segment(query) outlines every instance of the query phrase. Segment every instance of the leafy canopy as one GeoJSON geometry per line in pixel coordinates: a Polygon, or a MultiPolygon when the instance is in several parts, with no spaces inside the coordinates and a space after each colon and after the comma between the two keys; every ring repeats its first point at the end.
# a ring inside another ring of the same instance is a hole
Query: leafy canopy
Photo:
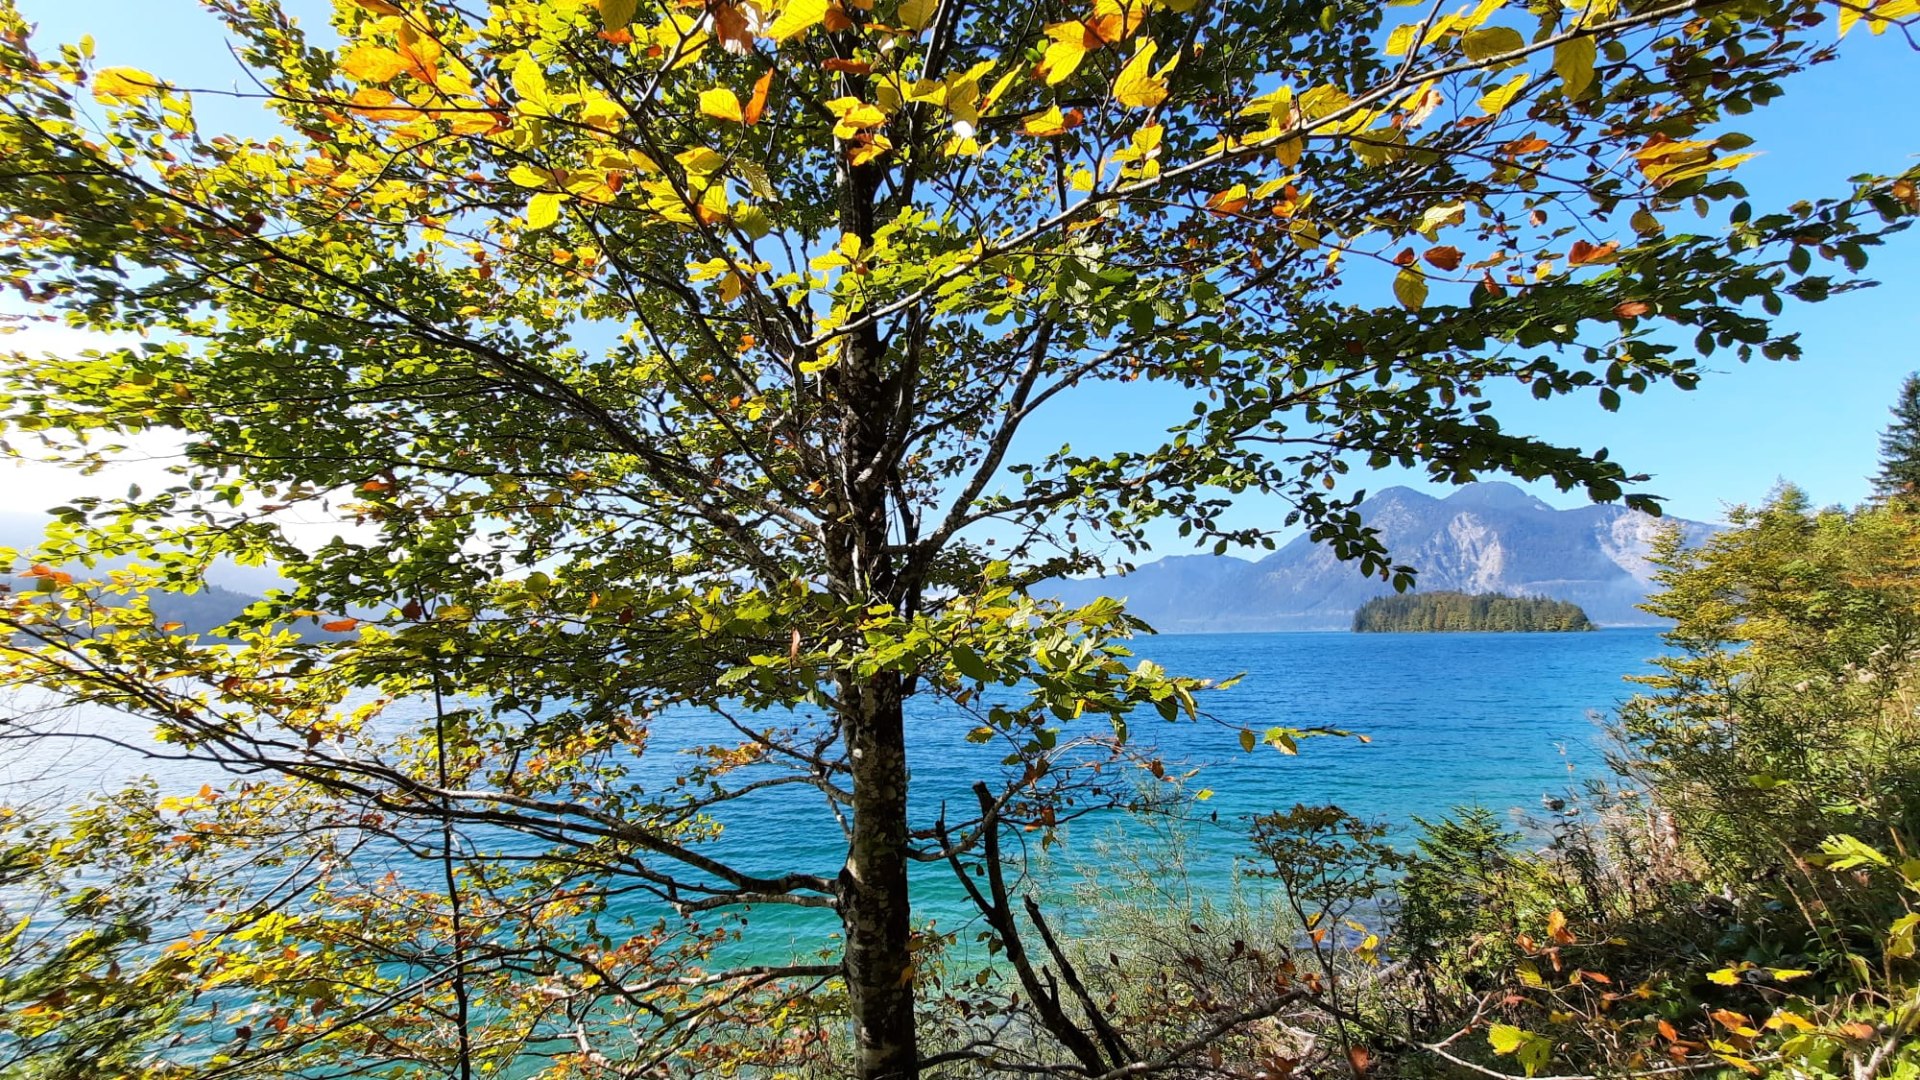
{"type": "MultiPolygon", "coordinates": [[[[1795,357],[1761,314],[1853,286],[1870,247],[1919,209],[1912,177],[1858,178],[1847,197],[1755,213],[1732,172],[1755,151],[1727,122],[1777,97],[1785,76],[1833,56],[1832,30],[1911,19],[1913,0],[1397,7],[1361,2],[882,0],[334,2],[330,32],[308,32],[271,0],[212,0],[278,133],[250,138],[208,131],[181,76],[97,64],[90,42],[43,48],[0,0],[0,271],[35,316],[138,339],[66,356],[15,356],[0,391],[7,434],[93,468],[134,436],[182,439],[177,485],[70,504],[6,612],[5,679],[156,720],[173,751],[267,779],[169,806],[190,841],[266,859],[309,849],[320,870],[281,880],[292,915],[250,935],[216,926],[188,945],[223,1002],[273,1018],[220,1060],[312,1070],[405,1061],[504,1061],[565,1040],[554,1069],[704,1069],[829,1053],[813,1010],[851,1014],[856,1071],[894,1077],[917,1070],[921,1032],[959,1063],[985,1054],[977,1023],[1024,1000],[1085,1073],[1111,1072],[1129,1055],[1034,993],[957,1004],[911,920],[907,863],[996,864],[1000,829],[1044,829],[1115,796],[1100,769],[1127,753],[1132,712],[1200,716],[1203,684],[1130,657],[1138,625],[1113,601],[1065,611],[1028,587],[1138,547],[1155,521],[1216,547],[1271,539],[1222,515],[1237,493],[1280,495],[1312,533],[1370,572],[1408,583],[1339,488],[1351,465],[1423,464],[1440,481],[1502,472],[1654,507],[1608,455],[1511,432],[1490,413],[1489,386],[1591,396],[1605,409],[1657,382],[1692,388],[1703,355],[1795,357]],[[746,868],[719,857],[720,815],[797,791],[846,829],[846,866],[746,868]],[[978,809],[909,817],[904,701],[934,694],[980,748],[978,809]],[[821,964],[708,966],[721,933],[699,920],[754,904],[830,910],[845,946],[821,964]],[[153,587],[192,588],[216,558],[276,563],[291,583],[210,639],[176,633],[140,597],[153,587]],[[1035,428],[1091,384],[1142,382],[1167,424],[1100,452],[1034,448],[1035,428]],[[350,873],[367,835],[401,846],[439,876],[372,885],[350,873]],[[711,718],[659,783],[647,748],[683,705],[711,718]],[[405,1016],[377,1040],[333,1036],[347,1005],[405,1016]],[[328,544],[293,544],[286,523],[315,516],[353,525],[328,544]],[[365,918],[367,950],[328,936],[341,909],[365,918]],[[137,565],[90,577],[76,565],[116,554],[137,565]],[[953,1005],[916,1027],[916,1000],[953,1005]]],[[[1020,933],[1006,895],[971,890],[1003,945],[1020,933]]]]}

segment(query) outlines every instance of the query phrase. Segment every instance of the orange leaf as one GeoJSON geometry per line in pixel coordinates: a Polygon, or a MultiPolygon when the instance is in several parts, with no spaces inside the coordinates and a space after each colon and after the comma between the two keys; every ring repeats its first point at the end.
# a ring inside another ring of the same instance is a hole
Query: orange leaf
{"type": "Polygon", "coordinates": [[[1443,271],[1454,271],[1460,266],[1464,254],[1457,248],[1450,246],[1439,246],[1428,250],[1423,256],[1428,263],[1443,271]]]}
{"type": "Polygon", "coordinates": [[[1579,266],[1604,261],[1611,257],[1618,249],[1619,245],[1617,241],[1608,241],[1603,244],[1595,245],[1583,240],[1574,242],[1568,254],[1570,265],[1579,266]]]}
{"type": "Polygon", "coordinates": [[[1354,1076],[1363,1080],[1368,1074],[1370,1055],[1366,1048],[1356,1045],[1348,1048],[1347,1055],[1354,1076]]]}
{"type": "Polygon", "coordinates": [[[743,113],[746,124],[755,125],[764,113],[774,72],[770,68],[757,80],[743,113]]]}
{"type": "Polygon", "coordinates": [[[1657,1026],[1658,1030],[1662,1036],[1672,1042],[1677,1042],[1680,1038],[1676,1028],[1668,1021],[1663,1019],[1658,1021],[1657,1026]]]}
{"type": "Polygon", "coordinates": [[[352,630],[359,625],[359,619],[350,617],[345,617],[329,621],[321,624],[321,629],[330,632],[343,632],[352,630]]]}
{"type": "Polygon", "coordinates": [[[1637,318],[1651,312],[1651,305],[1641,301],[1625,301],[1615,306],[1614,313],[1621,318],[1637,318]]]}
{"type": "Polygon", "coordinates": [[[1558,944],[1568,944],[1575,940],[1574,936],[1567,928],[1567,918],[1561,910],[1555,909],[1548,915],[1547,931],[1550,938],[1558,944]]]}
{"type": "Polygon", "coordinates": [[[839,73],[865,75],[872,73],[872,67],[869,62],[860,60],[853,60],[834,57],[823,61],[820,66],[826,71],[839,73]]]}

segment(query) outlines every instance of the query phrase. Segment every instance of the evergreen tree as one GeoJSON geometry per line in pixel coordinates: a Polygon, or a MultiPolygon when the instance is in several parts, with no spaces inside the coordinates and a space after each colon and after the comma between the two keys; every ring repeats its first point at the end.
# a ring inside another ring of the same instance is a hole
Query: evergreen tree
{"type": "Polygon", "coordinates": [[[1880,444],[1880,470],[1874,479],[1874,492],[1877,498],[1886,499],[1920,492],[1920,373],[1908,374],[1903,384],[1897,402],[1890,411],[1895,420],[1882,434],[1880,444]]]}

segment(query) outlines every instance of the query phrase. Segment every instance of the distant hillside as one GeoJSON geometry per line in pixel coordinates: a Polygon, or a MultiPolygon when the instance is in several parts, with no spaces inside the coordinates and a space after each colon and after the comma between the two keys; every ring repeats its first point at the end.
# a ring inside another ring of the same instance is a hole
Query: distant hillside
{"type": "Polygon", "coordinates": [[[1437,591],[1377,597],[1366,602],[1353,614],[1353,632],[1556,632],[1589,631],[1595,628],[1584,611],[1574,603],[1542,597],[1518,597],[1495,593],[1471,594],[1453,591],[1437,591]]]}
{"type": "MultiPolygon", "coordinates": [[[[1419,569],[1418,589],[1551,597],[1576,603],[1599,625],[1653,625],[1655,620],[1635,607],[1646,596],[1652,568],[1646,559],[1654,536],[1665,525],[1678,524],[1692,543],[1711,535],[1714,526],[1673,518],[1658,519],[1614,505],[1591,505],[1559,511],[1506,482],[1469,484],[1443,499],[1400,487],[1383,490],[1360,506],[1362,519],[1380,530],[1392,557],[1419,569]]],[[[1060,580],[1049,587],[1062,600],[1081,604],[1104,594],[1127,598],[1129,610],[1165,632],[1347,629],[1354,612],[1369,599],[1394,592],[1388,583],[1364,577],[1324,547],[1302,536],[1257,562],[1225,556],[1175,556],[1145,565],[1123,578],[1060,580]]]]}

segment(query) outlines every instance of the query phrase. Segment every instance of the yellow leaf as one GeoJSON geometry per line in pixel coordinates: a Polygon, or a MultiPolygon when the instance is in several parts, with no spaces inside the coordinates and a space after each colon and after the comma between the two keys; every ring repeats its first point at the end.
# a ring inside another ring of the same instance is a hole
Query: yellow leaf
{"type": "Polygon", "coordinates": [[[1408,23],[1398,26],[1390,34],[1386,48],[1387,55],[1394,56],[1403,56],[1411,49],[1419,29],[1419,24],[1408,23]]]}
{"type": "Polygon", "coordinates": [[[1507,27],[1490,27],[1468,32],[1461,40],[1462,49],[1468,58],[1475,61],[1482,61],[1519,50],[1525,46],[1524,38],[1515,30],[1507,27]]]}
{"type": "Polygon", "coordinates": [[[1404,267],[1397,275],[1393,283],[1393,291],[1396,298],[1409,310],[1416,311],[1422,307],[1428,295],[1428,287],[1424,274],[1415,266],[1404,267]]]}
{"type": "Polygon", "coordinates": [[[1084,22],[1074,21],[1047,25],[1046,32],[1052,40],[1045,51],[1042,62],[1048,85],[1056,85],[1068,78],[1077,70],[1089,50],[1089,30],[1084,22]]]}
{"type": "Polygon", "coordinates": [[[547,186],[552,180],[551,175],[544,171],[522,164],[513,166],[508,175],[510,180],[518,186],[537,189],[547,186]]]}
{"type": "Polygon", "coordinates": [[[719,171],[726,163],[725,156],[709,148],[703,147],[696,147],[678,154],[675,159],[686,171],[690,177],[708,177],[719,171]]]}
{"type": "Polygon", "coordinates": [[[848,157],[850,164],[856,166],[863,165],[884,155],[893,145],[885,136],[875,133],[856,143],[850,148],[848,157]]]}
{"type": "Polygon", "coordinates": [[[95,74],[93,92],[96,100],[107,104],[128,103],[157,95],[161,88],[159,81],[152,75],[140,69],[129,67],[111,67],[102,69],[95,74]]]}
{"type": "Polygon", "coordinates": [[[630,24],[634,18],[638,0],[598,0],[597,6],[603,22],[609,30],[619,30],[630,24]]]}
{"type": "Polygon", "coordinates": [[[939,7],[939,0],[906,0],[898,7],[897,16],[902,25],[915,32],[923,30],[932,20],[939,7]]]}
{"type": "Polygon", "coordinates": [[[1150,63],[1157,50],[1156,42],[1144,39],[1116,79],[1113,91],[1115,99],[1122,105],[1138,108],[1151,108],[1165,101],[1169,92],[1168,84],[1150,71],[1150,63]]]}
{"type": "Polygon", "coordinates": [[[746,123],[742,104],[732,90],[724,88],[712,88],[701,92],[699,100],[700,111],[705,115],[716,119],[739,123],[746,123]]]}
{"type": "Polygon", "coordinates": [[[1506,84],[1489,91],[1480,98],[1478,103],[1483,110],[1490,115],[1496,115],[1508,107],[1524,88],[1530,77],[1527,72],[1523,71],[1518,73],[1506,84]]]}
{"type": "Polygon", "coordinates": [[[763,31],[765,36],[777,42],[783,42],[824,21],[830,5],[828,0],[789,0],[773,23],[763,31]]]}
{"type": "Polygon", "coordinates": [[[729,272],[720,279],[719,290],[723,302],[730,304],[739,298],[744,291],[745,281],[738,272],[729,272]]]}
{"type": "Polygon", "coordinates": [[[511,73],[511,83],[521,101],[530,104],[542,104],[548,99],[549,91],[543,67],[528,52],[522,52],[511,73]]]}
{"type": "Polygon", "coordinates": [[[407,69],[408,63],[398,52],[378,46],[361,44],[342,53],[337,64],[340,70],[358,81],[374,83],[386,82],[407,69]]]}
{"type": "Polygon", "coordinates": [[[558,193],[544,192],[534,196],[528,203],[527,212],[527,225],[529,229],[540,230],[554,225],[558,220],[562,198],[558,193]]]}
{"type": "Polygon", "coordinates": [[[1026,118],[1022,126],[1023,133],[1031,136],[1044,137],[1055,136],[1066,132],[1065,118],[1058,106],[1052,106],[1043,112],[1034,114],[1026,118]]]}
{"type": "Polygon", "coordinates": [[[1591,37],[1580,37],[1559,43],[1555,48],[1553,66],[1555,71],[1563,81],[1566,95],[1571,99],[1577,99],[1593,81],[1596,56],[1596,45],[1591,37]]]}

